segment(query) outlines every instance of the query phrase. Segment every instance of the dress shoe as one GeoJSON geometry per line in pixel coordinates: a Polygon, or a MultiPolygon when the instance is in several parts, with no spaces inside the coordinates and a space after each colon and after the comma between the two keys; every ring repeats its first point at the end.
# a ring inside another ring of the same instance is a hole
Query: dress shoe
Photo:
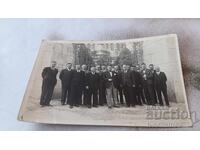
{"type": "Polygon", "coordinates": [[[121,106],[117,105],[114,105],[114,107],[119,108],[121,106]]]}

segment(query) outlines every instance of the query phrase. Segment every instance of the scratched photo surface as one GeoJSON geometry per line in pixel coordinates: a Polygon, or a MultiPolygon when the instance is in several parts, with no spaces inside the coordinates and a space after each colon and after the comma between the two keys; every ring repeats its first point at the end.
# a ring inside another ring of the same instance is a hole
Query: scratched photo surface
{"type": "Polygon", "coordinates": [[[200,54],[199,49],[200,32],[199,27],[200,23],[200,19],[1,19],[0,29],[1,49],[0,53],[1,58],[0,61],[3,66],[0,80],[2,85],[0,88],[1,90],[1,101],[2,103],[0,113],[1,118],[6,118],[4,122],[0,125],[0,130],[199,130],[200,126],[199,119],[200,110],[199,112],[200,103],[199,101],[200,93],[199,91],[200,87],[199,58],[200,54]],[[42,39],[53,40],[117,40],[138,38],[169,34],[173,33],[178,35],[179,46],[182,66],[187,97],[193,123],[193,127],[177,128],[136,128],[124,127],[82,126],[78,125],[74,126],[26,123],[17,121],[16,118],[27,85],[42,39]]]}

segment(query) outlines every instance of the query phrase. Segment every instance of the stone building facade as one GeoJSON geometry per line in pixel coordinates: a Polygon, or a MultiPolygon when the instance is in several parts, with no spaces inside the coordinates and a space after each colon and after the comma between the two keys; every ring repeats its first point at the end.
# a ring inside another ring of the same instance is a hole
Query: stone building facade
{"type": "Polygon", "coordinates": [[[116,59],[119,55],[121,51],[125,48],[129,49],[132,55],[133,64],[141,64],[143,61],[143,41],[138,41],[140,42],[133,42],[129,43],[121,42],[113,42],[91,43],[87,43],[85,44],[90,51],[91,52],[92,52],[96,51],[97,55],[96,57],[93,57],[94,61],[97,62],[99,56],[103,55],[104,50],[109,52],[111,57],[111,62],[109,63],[113,64],[116,59]]]}

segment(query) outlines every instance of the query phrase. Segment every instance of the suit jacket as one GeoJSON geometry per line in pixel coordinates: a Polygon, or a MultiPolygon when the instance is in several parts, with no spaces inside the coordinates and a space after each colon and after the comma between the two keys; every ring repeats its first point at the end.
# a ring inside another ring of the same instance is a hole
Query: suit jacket
{"type": "Polygon", "coordinates": [[[106,72],[102,72],[102,70],[99,74],[98,72],[99,76],[99,87],[101,88],[105,88],[106,83],[106,79],[105,78],[106,72]]]}
{"type": "Polygon", "coordinates": [[[76,86],[78,88],[83,88],[84,87],[84,83],[85,73],[82,71],[78,72],[75,70],[74,72],[73,70],[73,75],[71,83],[71,86],[76,86]]]}
{"type": "Polygon", "coordinates": [[[164,72],[160,72],[159,76],[157,73],[154,73],[154,84],[157,88],[162,87],[166,87],[166,84],[167,78],[164,72]]]}
{"type": "Polygon", "coordinates": [[[122,72],[118,71],[119,72],[113,72],[115,73],[113,78],[113,82],[114,86],[118,89],[122,86],[122,72]]]}
{"type": "Polygon", "coordinates": [[[87,74],[86,78],[86,82],[85,86],[88,86],[89,88],[89,90],[98,90],[99,86],[99,74],[95,73],[96,74],[92,74],[91,72],[87,74]]]}
{"type": "Polygon", "coordinates": [[[122,84],[123,86],[127,86],[132,87],[133,83],[132,85],[132,81],[131,72],[128,70],[125,74],[124,70],[121,75],[122,77],[122,84]]]}
{"type": "Polygon", "coordinates": [[[112,83],[113,84],[115,88],[119,89],[121,84],[121,76],[120,72],[118,72],[112,71],[111,74],[112,72],[112,76],[111,76],[110,72],[106,71],[108,72],[105,72],[106,89],[107,88],[111,87],[112,83]]]}
{"type": "Polygon", "coordinates": [[[60,74],[59,77],[63,86],[70,87],[71,85],[72,78],[73,76],[74,70],[70,70],[70,71],[66,69],[63,69],[60,74]]]}
{"type": "Polygon", "coordinates": [[[44,82],[51,85],[56,85],[57,81],[56,77],[58,72],[58,70],[56,69],[52,70],[54,69],[51,69],[51,67],[45,67],[42,72],[42,74],[43,82],[44,82]]]}
{"type": "Polygon", "coordinates": [[[143,70],[141,72],[143,78],[143,82],[146,82],[148,84],[153,84],[154,82],[154,74],[151,70],[147,69],[143,70]],[[146,78],[143,76],[146,75],[146,78]]]}
{"type": "Polygon", "coordinates": [[[83,83],[84,87],[86,86],[87,82],[87,77],[89,73],[89,71],[83,71],[84,75],[84,79],[83,83]]]}
{"type": "Polygon", "coordinates": [[[136,86],[137,87],[141,87],[142,85],[142,79],[143,81],[142,76],[139,72],[133,71],[132,70],[131,75],[132,84],[136,86]]]}

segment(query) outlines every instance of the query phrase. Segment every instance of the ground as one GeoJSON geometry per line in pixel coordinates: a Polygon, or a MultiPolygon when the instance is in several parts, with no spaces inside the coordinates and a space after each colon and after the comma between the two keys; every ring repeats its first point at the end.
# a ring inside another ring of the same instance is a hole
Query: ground
{"type": "Polygon", "coordinates": [[[128,107],[122,106],[119,108],[114,108],[110,109],[106,106],[100,106],[97,108],[92,107],[91,109],[83,106],[79,107],[75,107],[70,110],[69,105],[61,105],[59,100],[51,100],[52,107],[42,107],[38,104],[31,107],[27,110],[21,118],[23,120],[33,122],[49,123],[56,124],[72,124],[95,125],[102,125],[125,126],[159,126],[157,127],[164,126],[168,127],[171,126],[189,126],[192,124],[188,118],[187,110],[184,104],[170,103],[171,107],[163,106],[165,107],[155,106],[151,106],[143,105],[145,106],[128,107]]]}

